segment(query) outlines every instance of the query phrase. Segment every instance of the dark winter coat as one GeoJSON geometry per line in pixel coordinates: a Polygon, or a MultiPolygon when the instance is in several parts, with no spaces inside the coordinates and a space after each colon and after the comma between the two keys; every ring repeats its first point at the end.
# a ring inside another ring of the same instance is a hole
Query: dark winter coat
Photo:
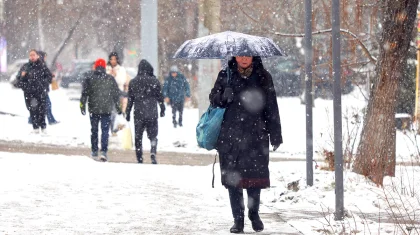
{"type": "Polygon", "coordinates": [[[45,64],[40,60],[33,62],[29,61],[29,62],[22,66],[18,73],[16,80],[16,86],[23,89],[25,96],[35,96],[40,95],[46,93],[49,89],[49,85],[52,81],[52,74],[45,64]],[[25,76],[21,76],[23,72],[26,72],[25,76]]]}
{"type": "Polygon", "coordinates": [[[82,106],[85,107],[87,101],[88,103],[88,109],[90,113],[97,114],[112,114],[114,105],[119,113],[121,109],[120,106],[119,96],[120,98],[120,91],[116,82],[114,78],[110,75],[106,74],[105,68],[99,67],[92,73],[86,73],[87,77],[85,79],[82,84],[82,95],[80,101],[82,106]]]}
{"type": "Polygon", "coordinates": [[[164,100],[163,96],[161,92],[161,87],[160,83],[157,78],[153,74],[153,67],[146,60],[142,60],[139,64],[138,69],[138,73],[136,77],[130,81],[129,85],[128,94],[128,104],[125,112],[129,115],[134,104],[134,112],[136,120],[150,120],[157,119],[158,117],[157,103],[163,111],[165,110],[164,100]]]}
{"type": "Polygon", "coordinates": [[[163,87],[163,95],[165,98],[168,97],[172,103],[184,103],[185,97],[190,97],[190,88],[189,84],[184,75],[178,72],[176,77],[172,77],[171,74],[166,78],[163,87]]]}
{"type": "Polygon", "coordinates": [[[223,93],[227,85],[227,74],[226,70],[220,71],[213,89],[210,94],[210,101],[213,106],[226,108],[222,125],[216,148],[219,152],[222,184],[227,187],[248,188],[265,188],[270,186],[269,171],[269,141],[273,145],[280,145],[282,142],[281,127],[276,95],[271,75],[263,68],[262,62],[259,57],[254,57],[253,62],[253,71],[250,77],[247,79],[242,78],[237,70],[237,65],[234,57],[229,63],[231,70],[231,79],[229,87],[233,88],[234,96],[233,102],[228,104],[223,98],[223,93]]]}

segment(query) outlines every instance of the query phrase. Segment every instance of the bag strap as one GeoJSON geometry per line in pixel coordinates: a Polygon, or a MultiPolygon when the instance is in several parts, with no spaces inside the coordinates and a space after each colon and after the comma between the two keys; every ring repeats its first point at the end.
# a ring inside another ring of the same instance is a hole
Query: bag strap
{"type": "Polygon", "coordinates": [[[215,176],[214,169],[216,162],[217,152],[214,159],[214,161],[212,171],[213,175],[212,182],[212,188],[214,188],[214,184],[215,176]]]}

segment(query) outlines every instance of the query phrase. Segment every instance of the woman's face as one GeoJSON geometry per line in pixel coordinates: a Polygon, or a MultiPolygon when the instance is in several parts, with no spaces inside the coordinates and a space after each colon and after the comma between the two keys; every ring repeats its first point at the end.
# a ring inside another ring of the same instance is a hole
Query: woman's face
{"type": "Polygon", "coordinates": [[[253,57],[243,56],[237,56],[235,57],[238,65],[239,66],[244,69],[249,67],[252,63],[252,61],[253,57]]]}
{"type": "Polygon", "coordinates": [[[29,58],[31,62],[34,62],[38,60],[39,59],[39,55],[34,51],[31,51],[29,54],[29,58]]]}
{"type": "Polygon", "coordinates": [[[110,63],[112,67],[115,67],[117,64],[117,60],[116,56],[112,56],[110,59],[110,63]]]}

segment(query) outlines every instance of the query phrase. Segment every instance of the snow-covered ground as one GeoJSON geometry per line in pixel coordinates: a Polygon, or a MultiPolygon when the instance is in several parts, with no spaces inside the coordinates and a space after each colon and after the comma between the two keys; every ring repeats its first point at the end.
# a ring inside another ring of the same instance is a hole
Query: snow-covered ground
{"type": "MultiPolygon", "coordinates": [[[[139,164],[109,163],[101,163],[81,156],[43,155],[31,155],[0,152],[0,234],[148,234],[229,234],[229,229],[233,224],[227,191],[219,184],[213,189],[211,185],[211,166],[201,167],[139,164]]],[[[296,234],[296,230],[272,216],[272,210],[266,206],[261,206],[261,215],[264,220],[266,228],[262,234],[280,234],[285,233],[296,234]]],[[[251,224],[247,219],[245,232],[252,232],[251,224]]]]}
{"type": "MultiPolygon", "coordinates": [[[[232,221],[226,191],[220,184],[220,173],[216,164],[216,189],[211,188],[211,166],[193,166],[144,165],[109,163],[102,164],[81,156],[33,155],[0,152],[0,187],[2,191],[0,198],[0,233],[13,234],[42,233],[70,233],[175,234],[227,234],[232,221]]],[[[347,235],[358,230],[360,234],[404,234],[397,224],[390,224],[391,208],[397,215],[410,215],[417,222],[420,208],[419,190],[420,180],[420,167],[397,167],[396,178],[385,178],[384,188],[379,188],[360,176],[348,171],[344,175],[345,185],[344,204],[349,216],[343,223],[335,223],[331,216],[335,207],[334,172],[314,170],[314,187],[306,187],[305,161],[270,163],[272,187],[262,192],[262,214],[267,228],[264,234],[285,234],[285,229],[293,231],[292,225],[304,234],[322,234],[334,231],[338,234],[344,227],[347,235]],[[299,181],[299,189],[295,192],[287,184],[299,181]],[[269,216],[277,214],[288,223],[286,224],[269,216]]],[[[0,140],[16,140],[25,142],[64,145],[71,147],[89,146],[90,125],[88,117],[80,114],[78,102],[80,95],[78,89],[61,90],[50,92],[54,115],[62,123],[48,127],[48,136],[30,135],[31,126],[27,124],[28,113],[24,105],[23,94],[6,83],[0,83],[0,112],[11,113],[19,116],[0,115],[0,140]]],[[[305,107],[298,98],[278,98],[283,131],[284,144],[270,157],[305,159],[305,107]]],[[[199,112],[195,109],[185,109],[184,128],[173,129],[171,121],[171,110],[169,106],[165,117],[159,119],[159,151],[194,153],[213,153],[196,147],[195,128],[199,112]],[[185,147],[180,148],[173,145],[176,140],[186,143],[185,147]]],[[[323,158],[320,154],[324,149],[333,150],[332,132],[332,101],[316,99],[314,111],[314,148],[318,159],[323,158]]],[[[349,131],[355,130],[356,125],[348,125],[346,117],[360,114],[365,105],[363,97],[356,92],[342,97],[344,136],[349,131]]],[[[414,134],[397,132],[397,149],[398,161],[410,162],[411,155],[416,153],[414,134]]],[[[118,136],[111,139],[111,148],[122,148],[118,136]]],[[[411,234],[420,234],[420,224],[411,234]]],[[[148,150],[148,141],[145,135],[144,146],[148,150]]],[[[246,232],[252,232],[248,222],[246,232]]],[[[356,134],[350,133],[351,141],[356,134]]]]}
{"type": "MultiPolygon", "coordinates": [[[[2,191],[0,198],[0,234],[228,234],[232,221],[227,192],[220,184],[220,175],[219,168],[216,164],[216,187],[211,189],[211,166],[183,166],[112,163],[100,163],[83,156],[39,155],[0,152],[0,187],[2,191]]],[[[315,183],[313,187],[305,187],[304,162],[279,162],[270,164],[272,187],[262,191],[261,213],[266,229],[262,234],[301,234],[325,234],[321,231],[340,231],[343,225],[331,219],[329,225],[326,219],[330,218],[334,209],[334,178],[331,172],[315,170],[315,183]],[[296,180],[300,181],[299,191],[287,190],[287,184],[296,180]],[[287,219],[286,224],[280,218],[287,219]]],[[[345,204],[350,216],[344,222],[347,232],[358,230],[362,234],[393,234],[397,227],[387,221],[386,202],[383,191],[366,181],[363,177],[347,172],[345,176],[345,204]],[[376,216],[382,212],[382,222],[371,218],[376,216]]],[[[418,199],[411,197],[409,193],[420,193],[414,185],[420,185],[420,177],[414,178],[411,187],[406,187],[405,192],[399,191],[405,188],[397,185],[401,182],[398,176],[395,180],[397,192],[386,195],[399,199],[390,202],[395,211],[403,205],[412,214],[420,212],[418,199]]],[[[397,175],[420,176],[419,168],[398,169],[397,175]]],[[[392,189],[391,179],[387,177],[385,190],[392,189]]],[[[246,219],[246,233],[252,232],[250,224],[246,219]]],[[[403,234],[398,231],[394,234],[403,234]]]]}

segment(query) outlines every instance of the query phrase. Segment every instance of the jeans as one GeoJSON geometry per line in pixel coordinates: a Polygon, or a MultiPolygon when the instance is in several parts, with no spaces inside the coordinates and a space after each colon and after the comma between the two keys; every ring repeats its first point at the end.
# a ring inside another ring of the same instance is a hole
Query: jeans
{"type": "Polygon", "coordinates": [[[177,110],[179,113],[179,117],[178,122],[181,126],[182,124],[183,117],[182,119],[183,113],[184,103],[182,102],[175,102],[171,103],[172,110],[172,114],[173,124],[177,124],[176,118],[176,114],[177,110]]]}
{"type": "Polygon", "coordinates": [[[49,124],[57,122],[52,113],[52,106],[51,101],[49,97],[49,95],[47,95],[46,100],[46,106],[47,110],[46,111],[47,115],[47,119],[49,124]]]}
{"type": "Polygon", "coordinates": [[[98,152],[98,143],[99,121],[101,124],[101,151],[103,152],[107,152],[108,150],[109,127],[110,125],[111,119],[111,115],[109,114],[96,114],[90,113],[91,129],[91,146],[92,152],[98,152]]]}
{"type": "MultiPolygon", "coordinates": [[[[240,219],[244,218],[244,210],[245,210],[244,206],[243,189],[239,188],[228,188],[231,208],[234,219],[240,219]]],[[[247,206],[250,212],[257,212],[259,211],[260,199],[261,189],[257,188],[248,188],[247,191],[248,198],[248,202],[247,206]]]]}

